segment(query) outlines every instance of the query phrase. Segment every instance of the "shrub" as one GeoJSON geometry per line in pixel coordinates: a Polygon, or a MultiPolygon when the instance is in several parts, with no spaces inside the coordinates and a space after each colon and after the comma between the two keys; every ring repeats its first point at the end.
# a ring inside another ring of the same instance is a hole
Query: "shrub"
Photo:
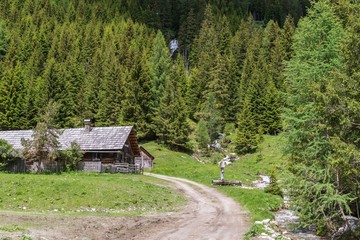
{"type": "Polygon", "coordinates": [[[270,182],[269,186],[268,186],[263,190],[267,193],[274,194],[272,195],[277,195],[283,197],[284,194],[282,190],[279,186],[277,182],[277,179],[274,173],[272,173],[270,177],[270,182]]]}

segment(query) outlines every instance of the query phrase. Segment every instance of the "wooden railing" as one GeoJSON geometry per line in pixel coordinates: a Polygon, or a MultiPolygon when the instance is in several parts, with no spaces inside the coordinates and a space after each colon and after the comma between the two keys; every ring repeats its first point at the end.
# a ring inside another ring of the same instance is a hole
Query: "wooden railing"
{"type": "Polygon", "coordinates": [[[112,165],[115,167],[115,172],[122,173],[137,173],[139,174],[143,172],[142,168],[138,165],[126,163],[117,163],[112,165]]]}

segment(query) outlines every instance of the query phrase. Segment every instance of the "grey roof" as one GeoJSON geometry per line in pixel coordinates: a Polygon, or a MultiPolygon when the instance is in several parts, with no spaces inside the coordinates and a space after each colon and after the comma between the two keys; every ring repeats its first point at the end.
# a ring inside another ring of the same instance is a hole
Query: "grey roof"
{"type": "MultiPolygon", "coordinates": [[[[83,128],[64,129],[62,134],[60,135],[59,140],[61,145],[60,149],[62,150],[70,148],[71,142],[77,142],[82,150],[118,150],[123,149],[124,145],[130,134],[133,127],[131,126],[122,126],[118,127],[93,127],[89,132],[83,128]]],[[[0,139],[5,139],[8,143],[12,145],[14,149],[22,149],[21,139],[32,139],[33,130],[16,130],[14,131],[0,131],[0,139]]]]}

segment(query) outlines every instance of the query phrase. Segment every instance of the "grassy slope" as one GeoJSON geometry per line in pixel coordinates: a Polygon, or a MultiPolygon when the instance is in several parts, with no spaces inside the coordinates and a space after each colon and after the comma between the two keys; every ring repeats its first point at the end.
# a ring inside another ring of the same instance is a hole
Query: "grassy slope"
{"type": "MultiPolygon", "coordinates": [[[[234,180],[239,180],[249,185],[253,180],[257,179],[259,173],[270,175],[273,170],[279,178],[284,176],[285,160],[281,152],[281,146],[284,140],[281,136],[276,137],[272,136],[265,136],[258,152],[253,154],[242,156],[240,160],[225,168],[225,179],[234,180]],[[262,157],[259,157],[260,152],[262,157]]],[[[219,179],[220,175],[219,166],[212,164],[204,164],[197,161],[186,153],[177,152],[169,150],[154,142],[149,142],[142,145],[155,156],[154,168],[151,172],[167,175],[175,176],[190,179],[210,186],[212,179],[219,179]]],[[[243,189],[239,187],[217,187],[217,188],[240,202],[242,206],[248,209],[254,221],[268,218],[272,218],[271,210],[279,207],[282,201],[280,197],[265,193],[261,190],[255,190],[243,189]]]]}
{"type": "Polygon", "coordinates": [[[67,173],[59,175],[38,175],[28,174],[20,175],[0,173],[1,190],[0,193],[0,209],[7,210],[30,211],[50,211],[67,213],[82,212],[91,212],[121,215],[134,215],[162,211],[170,211],[177,207],[185,202],[185,198],[170,189],[156,185],[163,182],[148,177],[139,175],[109,174],[67,173]]]}

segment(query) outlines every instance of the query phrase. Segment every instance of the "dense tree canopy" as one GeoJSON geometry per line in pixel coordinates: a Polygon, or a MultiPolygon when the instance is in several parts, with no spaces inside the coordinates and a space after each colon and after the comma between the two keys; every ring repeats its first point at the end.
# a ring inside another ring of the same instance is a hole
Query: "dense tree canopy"
{"type": "Polygon", "coordinates": [[[287,64],[285,72],[289,87],[287,98],[287,108],[285,113],[289,143],[288,150],[291,155],[292,166],[291,170],[294,174],[294,179],[291,184],[291,192],[295,206],[299,207],[303,223],[307,225],[315,223],[320,234],[326,231],[335,232],[346,219],[346,215],[359,214],[359,165],[360,161],[359,142],[360,131],[359,126],[359,79],[352,72],[347,72],[348,64],[345,60],[348,56],[347,49],[351,47],[347,41],[348,34],[335,12],[335,8],[326,1],[319,1],[309,11],[309,15],[299,22],[299,26],[295,34],[293,48],[294,54],[287,64]]]}

